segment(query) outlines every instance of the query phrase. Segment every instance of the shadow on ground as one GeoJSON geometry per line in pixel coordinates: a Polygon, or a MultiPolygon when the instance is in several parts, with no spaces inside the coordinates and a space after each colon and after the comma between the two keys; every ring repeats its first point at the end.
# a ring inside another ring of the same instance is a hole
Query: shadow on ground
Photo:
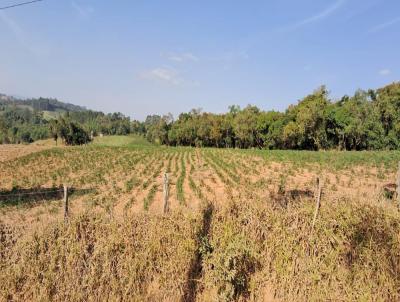
{"type": "MultiPolygon", "coordinates": [[[[39,202],[54,200],[60,199],[61,201],[64,197],[64,191],[63,187],[59,187],[45,188],[37,187],[35,188],[14,188],[11,190],[0,190],[0,207],[13,206],[19,206],[24,205],[28,206],[33,205],[39,202]]],[[[68,193],[69,197],[80,196],[95,192],[95,189],[80,189],[71,187],[73,188],[68,188],[68,193]]]]}
{"type": "Polygon", "coordinates": [[[205,207],[202,212],[202,227],[197,235],[198,239],[198,247],[197,251],[192,260],[190,266],[187,276],[187,280],[183,296],[180,302],[191,302],[196,300],[197,286],[202,274],[202,261],[203,263],[202,254],[200,250],[202,241],[209,240],[209,235],[214,209],[213,205],[209,202],[205,207]]]}

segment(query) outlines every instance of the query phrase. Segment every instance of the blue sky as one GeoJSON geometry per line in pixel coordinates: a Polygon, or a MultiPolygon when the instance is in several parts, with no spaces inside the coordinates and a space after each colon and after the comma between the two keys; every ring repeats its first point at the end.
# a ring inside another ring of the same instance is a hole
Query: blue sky
{"type": "MultiPolygon", "coordinates": [[[[252,104],[266,110],[283,110],[322,84],[326,84],[333,98],[352,93],[359,88],[376,88],[400,79],[400,0],[317,0],[223,1],[159,1],[45,0],[45,1],[0,12],[0,92],[27,97],[55,97],[61,100],[108,112],[120,111],[134,118],[144,119],[147,114],[171,112],[175,115],[193,108],[201,108],[205,111],[224,112],[232,104],[246,105],[252,104]]],[[[1,7],[19,0],[0,0],[1,7]]]]}

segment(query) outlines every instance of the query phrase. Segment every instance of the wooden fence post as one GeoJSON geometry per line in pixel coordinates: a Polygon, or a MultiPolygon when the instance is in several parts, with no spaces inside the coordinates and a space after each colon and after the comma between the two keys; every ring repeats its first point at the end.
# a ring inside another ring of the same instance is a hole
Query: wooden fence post
{"type": "Polygon", "coordinates": [[[164,173],[164,181],[163,188],[164,206],[164,214],[166,214],[169,210],[169,205],[168,201],[169,195],[169,180],[168,173],[164,173]]]}
{"type": "Polygon", "coordinates": [[[68,220],[69,211],[68,206],[68,188],[65,184],[64,186],[64,221],[67,222],[68,220]]]}
{"type": "Polygon", "coordinates": [[[399,207],[400,205],[400,163],[399,161],[398,168],[396,183],[397,187],[396,189],[397,195],[396,193],[397,197],[397,202],[399,207]]]}
{"type": "Polygon", "coordinates": [[[317,177],[317,180],[316,185],[317,185],[315,195],[316,200],[316,204],[313,221],[312,224],[312,231],[313,231],[316,221],[319,211],[321,204],[322,185],[321,181],[319,177],[317,177]]]}

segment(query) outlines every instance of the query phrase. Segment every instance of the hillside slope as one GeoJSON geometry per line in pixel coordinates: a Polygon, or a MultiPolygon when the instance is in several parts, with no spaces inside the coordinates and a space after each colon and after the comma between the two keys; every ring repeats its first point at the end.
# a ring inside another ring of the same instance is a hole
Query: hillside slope
{"type": "Polygon", "coordinates": [[[71,112],[76,112],[87,111],[88,108],[68,103],[62,102],[56,99],[50,98],[37,98],[23,99],[3,94],[0,94],[0,107],[6,108],[7,107],[16,107],[22,109],[27,109],[33,111],[42,111],[45,113],[45,117],[50,118],[56,117],[59,113],[68,111],[71,112]]]}

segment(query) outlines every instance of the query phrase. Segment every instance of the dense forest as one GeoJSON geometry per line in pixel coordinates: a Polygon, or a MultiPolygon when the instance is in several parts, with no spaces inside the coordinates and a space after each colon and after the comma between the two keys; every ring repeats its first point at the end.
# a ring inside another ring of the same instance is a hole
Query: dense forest
{"type": "Polygon", "coordinates": [[[80,129],[78,137],[86,137],[100,135],[125,135],[133,133],[145,136],[150,142],[173,146],[183,146],[282,149],[324,150],[328,149],[349,150],[377,150],[386,149],[391,150],[400,148],[400,82],[396,82],[376,90],[357,90],[353,96],[344,96],[338,100],[332,100],[327,89],[323,86],[288,108],[285,112],[265,111],[250,105],[242,109],[238,106],[231,106],[226,114],[216,114],[203,112],[199,109],[194,109],[187,113],[181,113],[175,121],[171,114],[163,116],[149,115],[144,122],[132,121],[121,113],[105,113],[88,110],[83,107],[63,103],[53,99],[33,99],[22,101],[0,97],[0,143],[27,143],[40,139],[58,136],[62,137],[59,127],[63,124],[65,129],[80,129]],[[56,126],[54,120],[58,121],[56,126]]]}
{"type": "Polygon", "coordinates": [[[51,111],[55,112],[60,111],[83,111],[88,110],[84,107],[68,103],[61,102],[56,99],[50,98],[41,98],[19,99],[15,97],[9,96],[0,93],[0,106],[18,106],[28,108],[39,111],[51,111]]]}
{"type": "Polygon", "coordinates": [[[217,114],[207,113],[196,110],[180,114],[175,122],[170,115],[164,116],[149,116],[145,122],[146,136],[149,141],[173,146],[177,145],[190,146],[253,148],[320,150],[328,149],[351,150],[363,150],[396,149],[400,148],[400,82],[396,82],[380,89],[367,91],[359,90],[352,96],[345,96],[336,101],[329,98],[328,90],[323,86],[301,100],[295,105],[291,105],[285,112],[269,111],[263,111],[256,107],[250,105],[242,109],[237,106],[231,106],[226,114],[217,114]]]}

